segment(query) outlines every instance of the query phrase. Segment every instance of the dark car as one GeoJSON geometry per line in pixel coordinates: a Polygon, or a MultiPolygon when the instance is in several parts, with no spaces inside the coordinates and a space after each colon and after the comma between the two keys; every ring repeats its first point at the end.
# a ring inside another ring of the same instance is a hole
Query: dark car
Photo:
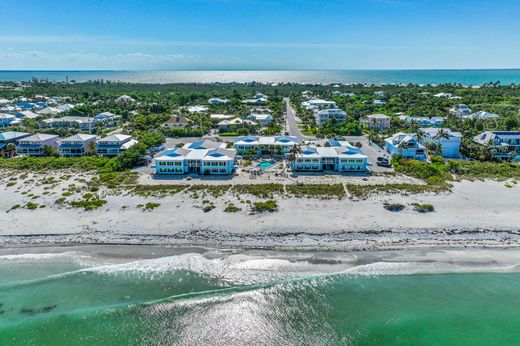
{"type": "Polygon", "coordinates": [[[391,163],[389,162],[388,158],[384,157],[378,157],[377,160],[377,165],[380,166],[387,167],[391,167],[391,163]]]}

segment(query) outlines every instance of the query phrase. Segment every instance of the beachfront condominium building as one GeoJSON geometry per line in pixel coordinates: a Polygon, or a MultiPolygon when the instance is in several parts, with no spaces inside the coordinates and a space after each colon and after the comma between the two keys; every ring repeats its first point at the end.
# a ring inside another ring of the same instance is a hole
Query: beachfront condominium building
{"type": "Polygon", "coordinates": [[[16,145],[18,141],[31,135],[29,133],[25,133],[19,132],[9,131],[7,132],[0,133],[0,157],[5,158],[11,158],[16,155],[16,145]]]}
{"type": "Polygon", "coordinates": [[[302,147],[302,153],[297,155],[295,159],[291,164],[292,172],[322,172],[326,171],[343,172],[363,172],[367,171],[368,161],[368,157],[358,148],[351,145],[347,141],[326,140],[327,145],[310,145],[302,147]]]}
{"type": "Polygon", "coordinates": [[[486,131],[474,137],[473,140],[477,143],[487,147],[490,151],[491,157],[495,159],[512,160],[518,161],[520,158],[520,131],[486,131]]]}
{"type": "Polygon", "coordinates": [[[362,123],[369,129],[374,129],[385,130],[391,127],[391,118],[388,116],[384,114],[372,114],[367,116],[362,120],[362,123]]]}
{"type": "Polygon", "coordinates": [[[59,136],[50,134],[35,134],[30,136],[23,138],[18,141],[17,149],[17,154],[21,155],[38,156],[42,156],[44,153],[46,145],[47,146],[56,148],[58,146],[59,136]]]}
{"type": "Polygon", "coordinates": [[[315,116],[316,122],[318,126],[320,126],[324,123],[331,120],[337,123],[344,122],[346,121],[346,112],[340,109],[324,109],[319,111],[315,114],[315,116]]]}
{"type": "Polygon", "coordinates": [[[61,156],[65,157],[69,157],[84,156],[95,152],[95,146],[96,136],[88,134],[78,134],[65,138],[59,141],[58,149],[61,156]]]}
{"type": "Polygon", "coordinates": [[[419,142],[415,133],[397,133],[390,137],[385,139],[385,149],[390,155],[394,156],[399,154],[404,158],[410,159],[421,160],[426,160],[426,148],[419,142]]]}
{"type": "Polygon", "coordinates": [[[175,175],[190,174],[213,175],[229,175],[236,169],[235,162],[235,158],[237,153],[235,149],[226,149],[226,143],[220,143],[209,141],[196,141],[198,142],[188,143],[181,148],[174,148],[165,150],[162,154],[154,159],[154,163],[155,173],[161,175],[175,175]]]}
{"type": "Polygon", "coordinates": [[[96,142],[96,151],[97,155],[106,156],[116,156],[123,152],[124,152],[134,145],[138,143],[131,135],[117,134],[112,135],[108,136],[101,139],[96,142]]]}
{"type": "Polygon", "coordinates": [[[335,101],[331,101],[320,99],[310,99],[310,100],[302,102],[302,107],[309,110],[318,110],[330,108],[333,109],[337,108],[337,105],[335,101]]]}
{"type": "Polygon", "coordinates": [[[233,146],[237,150],[238,154],[244,155],[263,156],[283,157],[294,146],[300,144],[300,140],[296,137],[288,136],[240,136],[236,138],[233,146]]]}
{"type": "Polygon", "coordinates": [[[422,133],[422,137],[420,140],[423,144],[432,143],[439,147],[443,157],[448,158],[460,158],[460,151],[462,135],[460,132],[454,132],[447,128],[419,128],[422,133]]]}

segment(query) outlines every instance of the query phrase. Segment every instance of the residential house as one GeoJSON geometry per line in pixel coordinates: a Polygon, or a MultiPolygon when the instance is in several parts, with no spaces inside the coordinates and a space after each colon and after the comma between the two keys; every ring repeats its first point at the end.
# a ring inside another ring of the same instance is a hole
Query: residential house
{"type": "Polygon", "coordinates": [[[361,121],[367,126],[368,129],[374,129],[385,130],[391,127],[391,119],[389,116],[382,114],[372,114],[367,116],[361,121]]]}
{"type": "Polygon", "coordinates": [[[190,120],[183,116],[175,115],[174,115],[160,126],[170,128],[185,128],[189,126],[190,124],[190,120]]]}
{"type": "Polygon", "coordinates": [[[98,140],[96,143],[96,151],[97,155],[106,156],[116,156],[123,152],[139,142],[130,135],[118,134],[114,134],[98,140]]]}
{"type": "Polygon", "coordinates": [[[63,111],[67,111],[72,109],[76,106],[69,104],[62,104],[57,106],[56,107],[56,108],[61,110],[63,111]]]}
{"type": "Polygon", "coordinates": [[[467,105],[463,104],[459,104],[459,105],[451,109],[450,108],[450,113],[451,113],[457,117],[457,118],[461,119],[465,116],[469,116],[472,112],[470,108],[467,105]]]}
{"type": "Polygon", "coordinates": [[[31,135],[28,133],[26,133],[9,131],[7,132],[0,133],[0,157],[5,158],[11,158],[16,155],[16,145],[19,140],[31,135]]]}
{"type": "Polygon", "coordinates": [[[420,160],[426,160],[426,148],[419,142],[415,133],[397,133],[390,137],[385,139],[385,149],[389,154],[393,156],[399,154],[405,158],[420,160]]]}
{"type": "Polygon", "coordinates": [[[78,129],[82,131],[92,131],[94,122],[93,118],[89,117],[73,116],[66,116],[59,118],[52,118],[41,120],[38,125],[42,128],[64,129],[71,130],[78,129]]]}
{"type": "Polygon", "coordinates": [[[434,95],[433,96],[433,97],[440,98],[448,98],[448,99],[452,97],[452,94],[450,93],[439,93],[434,95]]]}
{"type": "Polygon", "coordinates": [[[373,101],[373,105],[377,107],[380,106],[382,106],[386,104],[386,101],[384,100],[380,100],[378,99],[373,101]]]}
{"type": "Polygon", "coordinates": [[[17,149],[17,154],[21,155],[38,156],[43,156],[44,152],[46,146],[57,148],[59,139],[59,136],[50,134],[36,134],[23,138],[18,141],[17,149]]]}
{"type": "Polygon", "coordinates": [[[31,111],[20,111],[22,112],[17,112],[15,116],[22,119],[35,119],[41,116],[31,111]]]}
{"type": "Polygon", "coordinates": [[[0,113],[0,129],[4,129],[8,127],[16,118],[16,116],[11,114],[0,113]]]}
{"type": "Polygon", "coordinates": [[[424,117],[419,117],[403,115],[399,115],[399,119],[407,123],[413,123],[423,127],[438,127],[442,126],[442,125],[445,120],[445,118],[441,117],[430,117],[432,118],[424,117]]]}
{"type": "Polygon", "coordinates": [[[478,112],[468,115],[462,117],[463,120],[467,120],[480,119],[484,120],[491,119],[496,119],[500,117],[497,114],[491,113],[484,111],[478,111],[478,112]]]}
{"type": "Polygon", "coordinates": [[[280,157],[288,153],[292,147],[300,144],[299,138],[290,136],[238,136],[233,145],[239,154],[251,154],[257,156],[275,156],[280,157]]]}
{"type": "Polygon", "coordinates": [[[302,153],[297,155],[295,159],[291,164],[292,172],[321,172],[325,171],[344,172],[366,172],[369,164],[367,156],[358,148],[345,141],[327,140],[327,145],[318,146],[314,145],[310,145],[302,147],[302,153]]]}
{"type": "Polygon", "coordinates": [[[229,175],[236,169],[235,160],[237,153],[236,149],[226,149],[226,143],[220,143],[209,141],[196,141],[198,142],[188,143],[181,148],[176,148],[168,149],[154,159],[154,163],[155,173],[159,175],[169,175],[173,174],[177,175],[188,174],[215,175],[229,175]]]}
{"type": "Polygon", "coordinates": [[[320,110],[328,108],[335,109],[337,109],[337,105],[335,101],[329,101],[321,99],[310,99],[310,100],[302,102],[302,106],[306,109],[313,110],[320,110]]]}
{"type": "Polygon", "coordinates": [[[496,159],[513,160],[518,161],[520,158],[520,131],[486,131],[474,137],[473,140],[477,143],[485,146],[490,150],[492,158],[496,159]]]}
{"type": "Polygon", "coordinates": [[[262,126],[268,126],[273,120],[273,118],[271,114],[251,114],[247,116],[247,120],[254,121],[258,123],[262,126]]]}
{"type": "Polygon", "coordinates": [[[347,121],[346,120],[346,112],[340,109],[325,109],[318,111],[315,115],[316,123],[320,126],[324,123],[330,120],[332,120],[338,123],[347,121]]]}
{"type": "Polygon", "coordinates": [[[57,115],[63,112],[64,112],[64,110],[54,107],[46,107],[36,111],[37,114],[42,115],[50,115],[52,116],[57,115]]]}
{"type": "Polygon", "coordinates": [[[110,112],[102,112],[93,117],[93,123],[96,124],[100,123],[106,126],[115,126],[117,122],[121,117],[120,115],[116,115],[110,112]]]}
{"type": "Polygon", "coordinates": [[[232,119],[236,116],[233,115],[217,114],[211,114],[210,117],[211,120],[221,121],[224,120],[232,119]]]}
{"type": "Polygon", "coordinates": [[[226,104],[230,102],[229,101],[228,99],[214,98],[210,98],[208,101],[209,104],[216,105],[226,104]]]}
{"type": "Polygon", "coordinates": [[[237,117],[237,118],[221,120],[217,125],[217,126],[220,132],[226,132],[230,131],[235,127],[240,126],[246,122],[249,124],[255,124],[254,122],[247,120],[243,121],[243,120],[237,117]]]}
{"type": "Polygon", "coordinates": [[[268,99],[263,97],[259,97],[261,98],[246,99],[241,102],[245,104],[261,105],[265,105],[268,103],[268,99]]]}
{"type": "Polygon", "coordinates": [[[121,103],[131,103],[135,102],[135,99],[127,95],[122,95],[115,99],[117,100],[114,101],[121,103]]]}
{"type": "Polygon", "coordinates": [[[206,106],[198,105],[194,105],[196,106],[191,106],[187,109],[189,113],[202,113],[207,112],[209,108],[206,106]]]}
{"type": "Polygon", "coordinates": [[[440,147],[443,157],[448,158],[460,158],[460,151],[462,136],[461,132],[454,132],[447,128],[434,128],[431,127],[427,128],[419,128],[422,133],[422,138],[419,140],[424,144],[429,143],[433,143],[440,147]]]}
{"type": "Polygon", "coordinates": [[[374,94],[375,97],[379,98],[383,98],[384,96],[384,91],[375,91],[374,94]]]}
{"type": "Polygon", "coordinates": [[[61,156],[68,157],[84,156],[95,152],[95,146],[96,136],[88,134],[77,134],[72,136],[65,138],[59,141],[58,148],[61,156]]]}

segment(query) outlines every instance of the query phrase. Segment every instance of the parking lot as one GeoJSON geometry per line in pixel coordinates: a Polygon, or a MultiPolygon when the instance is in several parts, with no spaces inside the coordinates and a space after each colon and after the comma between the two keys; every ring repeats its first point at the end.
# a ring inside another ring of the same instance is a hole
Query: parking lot
{"type": "Polygon", "coordinates": [[[345,139],[353,145],[357,142],[361,143],[362,146],[361,149],[368,157],[368,161],[373,165],[370,168],[371,171],[376,172],[392,172],[395,170],[390,167],[377,166],[376,161],[377,163],[377,158],[382,156],[390,159],[390,156],[383,149],[371,144],[366,136],[346,136],[345,139]]]}

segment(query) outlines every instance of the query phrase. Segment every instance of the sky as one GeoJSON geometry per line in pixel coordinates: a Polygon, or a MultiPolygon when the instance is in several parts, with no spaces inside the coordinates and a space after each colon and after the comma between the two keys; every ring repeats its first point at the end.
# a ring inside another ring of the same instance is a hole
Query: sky
{"type": "Polygon", "coordinates": [[[62,70],[79,69],[102,70],[110,69],[121,70],[294,69],[326,70],[343,69],[383,69],[520,68],[520,1],[516,0],[0,0],[0,70],[62,70]]]}

